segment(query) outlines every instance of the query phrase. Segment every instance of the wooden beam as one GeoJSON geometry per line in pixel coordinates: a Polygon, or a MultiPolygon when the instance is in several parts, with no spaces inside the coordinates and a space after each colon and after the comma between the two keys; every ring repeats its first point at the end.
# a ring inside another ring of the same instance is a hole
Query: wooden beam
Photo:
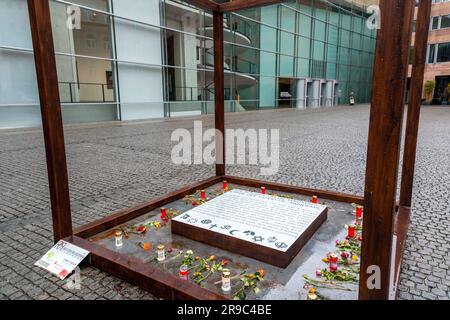
{"type": "Polygon", "coordinates": [[[83,238],[88,238],[107,230],[128,222],[140,216],[148,213],[156,209],[180,199],[181,199],[187,195],[192,194],[199,190],[206,189],[215,184],[221,182],[221,177],[213,177],[203,181],[187,186],[177,191],[175,191],[164,196],[141,204],[135,207],[123,210],[114,214],[88,224],[76,229],[73,235],[83,238]]]}
{"type": "Polygon", "coordinates": [[[368,148],[368,153],[365,192],[365,208],[362,255],[361,259],[360,300],[388,300],[390,295],[392,252],[396,198],[402,128],[404,113],[404,104],[408,66],[408,57],[411,40],[411,31],[415,0],[380,0],[381,27],[378,31],[378,36],[375,55],[368,148]],[[380,268],[380,288],[369,287],[372,274],[368,272],[372,266],[380,268]]]}
{"type": "Polygon", "coordinates": [[[232,184],[235,184],[255,188],[265,187],[269,190],[291,193],[307,196],[317,196],[320,198],[328,200],[341,202],[346,203],[354,203],[360,205],[364,205],[364,199],[360,196],[336,192],[332,191],[313,189],[301,187],[294,186],[272,182],[258,180],[252,179],[229,176],[224,176],[223,179],[232,184]]]}
{"type": "Polygon", "coordinates": [[[224,24],[223,19],[223,13],[218,12],[214,12],[213,19],[214,45],[214,80],[215,102],[215,128],[221,133],[222,137],[216,137],[216,175],[221,176],[225,175],[225,118],[224,95],[224,33],[223,28],[224,24]]]}
{"type": "Polygon", "coordinates": [[[412,207],[412,200],[414,180],[415,167],[417,148],[417,141],[419,129],[421,107],[425,68],[427,51],[429,28],[431,18],[431,6],[432,0],[421,0],[419,5],[417,19],[414,50],[414,61],[411,80],[411,93],[407,117],[405,143],[401,186],[400,203],[401,206],[412,207]]]}
{"type": "Polygon", "coordinates": [[[193,5],[197,7],[205,10],[214,11],[219,11],[220,9],[220,8],[219,4],[215,3],[214,1],[206,0],[182,0],[185,2],[193,5]]]}
{"type": "Polygon", "coordinates": [[[410,222],[410,217],[411,209],[407,207],[400,207],[396,215],[394,233],[395,231],[396,242],[393,243],[393,249],[396,253],[392,256],[395,256],[394,272],[394,277],[391,279],[394,281],[393,285],[393,289],[396,291],[391,294],[395,297],[398,289],[398,287],[400,274],[407,237],[407,233],[409,228],[410,222]]]}
{"type": "Polygon", "coordinates": [[[43,129],[45,144],[49,185],[53,222],[54,238],[55,242],[72,235],[72,227],[67,166],[66,159],[63,124],[60,101],[54,45],[53,41],[51,19],[49,5],[49,1],[28,0],[28,7],[34,51],[35,63],[39,92],[43,129]]]}
{"type": "Polygon", "coordinates": [[[217,293],[208,290],[191,282],[181,281],[178,277],[167,272],[161,269],[133,258],[125,254],[112,251],[106,248],[75,236],[66,238],[65,240],[90,252],[90,261],[93,266],[112,275],[124,280],[145,290],[158,297],[168,300],[216,300],[225,301],[230,300],[230,297],[217,293]]]}
{"type": "Polygon", "coordinates": [[[286,1],[280,0],[236,0],[234,1],[226,2],[221,4],[220,7],[220,11],[223,12],[232,12],[241,10],[246,9],[260,7],[284,2],[286,1]]]}

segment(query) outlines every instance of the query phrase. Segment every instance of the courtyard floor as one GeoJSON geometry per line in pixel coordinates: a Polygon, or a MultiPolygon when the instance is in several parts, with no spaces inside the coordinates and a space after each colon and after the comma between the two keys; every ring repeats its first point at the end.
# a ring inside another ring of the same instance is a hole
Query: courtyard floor
{"type": "MultiPolygon", "coordinates": [[[[214,174],[214,167],[205,165],[175,166],[171,160],[172,143],[170,139],[173,131],[179,128],[193,129],[193,121],[202,119],[204,128],[212,128],[213,117],[176,119],[117,124],[111,123],[96,125],[70,126],[65,129],[74,227],[79,226],[155,197],[163,195],[193,182],[202,180],[214,174]]],[[[0,299],[154,299],[150,294],[91,267],[82,268],[81,290],[69,290],[63,282],[32,265],[52,246],[52,227],[42,131],[38,130],[0,131],[0,299]]],[[[227,115],[227,128],[280,129],[280,173],[268,178],[259,176],[259,166],[230,166],[226,174],[269,180],[283,183],[363,195],[369,112],[368,105],[302,111],[290,110],[255,112],[227,115]]],[[[450,299],[450,107],[423,107],[415,185],[415,194],[411,226],[409,231],[400,283],[399,299],[450,299]]]]}

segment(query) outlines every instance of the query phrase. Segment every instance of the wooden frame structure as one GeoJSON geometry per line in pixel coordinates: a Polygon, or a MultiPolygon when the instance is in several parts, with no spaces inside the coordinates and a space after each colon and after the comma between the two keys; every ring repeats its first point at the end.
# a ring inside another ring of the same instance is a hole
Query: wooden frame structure
{"type": "MultiPolygon", "coordinates": [[[[38,0],[28,0],[28,5],[40,98],[47,162],[55,241],[65,239],[91,252],[91,262],[94,266],[141,287],[165,299],[228,299],[222,295],[211,292],[192,284],[180,281],[175,277],[121,254],[110,251],[85,239],[119,225],[196,191],[226,180],[233,184],[255,187],[265,186],[273,190],[295,193],[348,203],[357,203],[365,206],[362,260],[359,295],[361,300],[388,299],[395,297],[404,242],[409,224],[423,78],[431,4],[431,0],[420,0],[417,22],[411,96],[406,127],[405,150],[400,205],[396,205],[396,195],[400,154],[408,62],[408,52],[410,47],[415,0],[380,0],[381,25],[378,31],[375,58],[368,149],[367,173],[364,197],[328,191],[310,189],[235,177],[226,176],[224,142],[218,142],[216,176],[167,195],[126,210],[74,230],[72,226],[64,137],[49,5],[48,1],[38,0]],[[381,271],[381,287],[369,289],[370,274],[366,272],[372,266],[378,266],[381,271]]],[[[224,100],[224,60],[223,13],[283,2],[278,0],[237,0],[221,4],[206,0],[188,0],[186,2],[213,13],[215,64],[215,127],[224,135],[225,129],[224,100]]]]}

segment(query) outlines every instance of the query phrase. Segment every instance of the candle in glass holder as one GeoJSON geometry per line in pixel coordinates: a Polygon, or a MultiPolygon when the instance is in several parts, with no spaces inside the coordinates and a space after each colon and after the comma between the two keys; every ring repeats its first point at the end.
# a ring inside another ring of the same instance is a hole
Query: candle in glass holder
{"type": "Polygon", "coordinates": [[[363,217],[363,207],[361,206],[357,206],[356,209],[356,216],[358,220],[361,220],[363,217]]]}
{"type": "Polygon", "coordinates": [[[309,293],[307,296],[307,300],[313,301],[317,301],[318,299],[318,297],[316,293],[309,293]]]}
{"type": "Polygon", "coordinates": [[[231,290],[231,273],[229,269],[223,269],[222,276],[222,291],[226,292],[230,292],[231,290]]]}
{"type": "Polygon", "coordinates": [[[161,218],[162,220],[166,220],[167,218],[167,212],[166,208],[161,208],[161,218]]]}
{"type": "Polygon", "coordinates": [[[228,182],[227,181],[223,181],[223,191],[228,191],[228,182]]]}
{"type": "Polygon", "coordinates": [[[115,233],[115,245],[117,248],[121,248],[123,245],[123,232],[121,230],[117,230],[115,233]]]}
{"type": "Polygon", "coordinates": [[[189,271],[189,267],[187,265],[183,264],[180,268],[180,279],[184,281],[188,281],[189,271]]]}
{"type": "Polygon", "coordinates": [[[157,259],[160,263],[161,262],[165,261],[166,257],[165,256],[165,246],[163,245],[159,245],[157,248],[157,259]]]}
{"type": "Polygon", "coordinates": [[[202,200],[206,200],[206,193],[203,189],[201,192],[201,198],[202,200]]]}
{"type": "Polygon", "coordinates": [[[335,272],[338,270],[338,261],[339,259],[337,255],[335,254],[330,254],[330,259],[329,257],[330,263],[330,272],[334,273],[335,272]]]}
{"type": "Polygon", "coordinates": [[[261,190],[262,194],[266,195],[267,193],[267,191],[265,187],[261,187],[261,190]]]}
{"type": "Polygon", "coordinates": [[[318,197],[317,196],[313,196],[312,201],[313,204],[318,204],[318,197]]]}
{"type": "Polygon", "coordinates": [[[356,226],[354,225],[350,225],[348,228],[348,238],[352,239],[355,238],[356,234],[356,226]]]}

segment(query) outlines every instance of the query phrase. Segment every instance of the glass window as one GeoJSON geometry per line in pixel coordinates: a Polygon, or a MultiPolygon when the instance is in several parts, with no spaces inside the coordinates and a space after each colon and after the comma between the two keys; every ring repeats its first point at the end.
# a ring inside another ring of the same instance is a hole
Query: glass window
{"type": "Polygon", "coordinates": [[[310,69],[310,61],[309,59],[305,59],[299,58],[301,59],[297,59],[297,77],[309,77],[310,75],[309,71],[310,69]]]}
{"type": "Polygon", "coordinates": [[[298,38],[298,50],[297,55],[300,57],[304,58],[308,58],[310,57],[311,45],[311,41],[309,38],[299,37],[298,38]]]}
{"type": "Polygon", "coordinates": [[[450,60],[450,43],[441,43],[443,44],[439,44],[438,48],[437,59],[437,63],[445,62],[449,62],[450,60]]]}
{"type": "Polygon", "coordinates": [[[338,28],[330,25],[328,31],[328,43],[330,43],[336,45],[338,44],[339,35],[339,31],[338,28]]]}
{"type": "Polygon", "coordinates": [[[292,57],[281,55],[279,57],[279,75],[282,76],[289,77],[293,77],[294,67],[294,58],[292,57]]]}
{"type": "MultiPolygon", "coordinates": [[[[62,3],[51,2],[52,27],[56,53],[63,53],[68,55],[57,54],[56,60],[61,101],[67,103],[115,102],[115,80],[112,58],[111,20],[109,16],[90,9],[81,8],[81,28],[70,29],[66,27],[67,5],[62,3]],[[75,55],[89,56],[93,58],[75,57],[75,55]]],[[[93,7],[108,11],[107,1],[94,1],[97,5],[93,7]]],[[[76,3],[85,4],[84,0],[76,3]]]]}
{"type": "Polygon", "coordinates": [[[435,44],[432,44],[430,45],[429,46],[428,63],[432,64],[433,63],[434,63],[435,54],[436,46],[435,44]]]}
{"type": "Polygon", "coordinates": [[[440,28],[442,29],[445,28],[449,28],[450,26],[450,15],[445,15],[447,16],[442,16],[441,19],[441,24],[440,28]]]}
{"type": "Polygon", "coordinates": [[[296,19],[295,15],[295,11],[283,6],[282,8],[281,6],[281,29],[292,32],[295,32],[295,19],[296,19]]]}
{"type": "Polygon", "coordinates": [[[303,36],[310,37],[311,37],[311,28],[312,22],[311,18],[305,15],[299,14],[300,19],[299,24],[299,34],[303,36]]]}
{"type": "Polygon", "coordinates": [[[293,34],[281,31],[280,34],[280,53],[286,54],[289,55],[294,55],[294,45],[295,43],[293,34]]]}
{"type": "Polygon", "coordinates": [[[439,27],[439,17],[432,17],[431,25],[431,29],[433,30],[437,30],[439,27]]]}
{"type": "Polygon", "coordinates": [[[341,28],[341,46],[348,47],[346,48],[350,47],[350,37],[351,33],[349,31],[343,30],[341,28]]]}
{"type": "Polygon", "coordinates": [[[327,61],[330,62],[337,62],[337,47],[333,45],[329,44],[327,46],[327,61]]]}
{"type": "Polygon", "coordinates": [[[323,61],[325,59],[324,54],[324,43],[319,41],[314,41],[314,45],[313,58],[315,60],[323,61]]]}

